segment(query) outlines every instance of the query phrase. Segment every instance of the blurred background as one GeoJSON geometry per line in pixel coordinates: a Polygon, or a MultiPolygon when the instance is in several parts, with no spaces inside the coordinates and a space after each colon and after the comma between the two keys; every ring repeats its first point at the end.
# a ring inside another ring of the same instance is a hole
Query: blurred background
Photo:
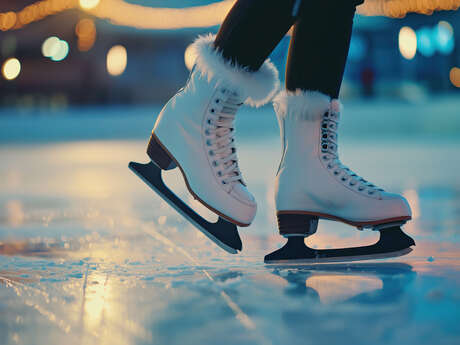
{"type": "MultiPolygon", "coordinates": [[[[219,24],[234,1],[190,0],[186,1],[174,0],[47,0],[43,1],[23,0],[3,0],[0,5],[0,46],[1,62],[0,105],[19,110],[38,109],[49,111],[61,110],[69,106],[96,104],[142,104],[163,103],[183,84],[194,59],[187,55],[187,47],[199,33],[217,32],[219,24]]],[[[400,7],[396,13],[391,8],[385,8],[389,15],[403,17],[396,19],[383,16],[357,16],[342,93],[343,99],[382,97],[411,101],[419,101],[433,96],[448,95],[459,95],[460,79],[460,37],[459,33],[460,15],[457,11],[438,11],[430,15],[405,13],[406,9],[400,7]]],[[[271,55],[283,77],[289,36],[286,36],[271,55]]],[[[371,2],[359,8],[361,13],[376,14],[371,2]]],[[[446,1],[446,8],[459,6],[455,1],[446,1]]]]}

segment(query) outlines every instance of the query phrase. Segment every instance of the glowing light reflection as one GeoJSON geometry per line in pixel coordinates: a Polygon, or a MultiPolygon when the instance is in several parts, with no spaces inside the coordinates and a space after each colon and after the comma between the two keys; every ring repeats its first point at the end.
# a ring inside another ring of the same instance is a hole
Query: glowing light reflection
{"type": "Polygon", "coordinates": [[[51,36],[44,41],[42,45],[42,53],[44,57],[51,57],[57,53],[59,49],[59,43],[60,41],[58,37],[52,36],[51,36]]]}
{"type": "Polygon", "coordinates": [[[358,275],[338,275],[317,275],[309,277],[306,281],[306,286],[312,288],[318,292],[321,302],[325,304],[338,302],[346,300],[361,293],[377,290],[383,288],[383,281],[377,277],[364,276],[358,275]]]}
{"type": "Polygon", "coordinates": [[[451,82],[455,87],[460,88],[460,68],[456,67],[453,67],[450,71],[449,76],[451,82]]]}
{"type": "MultiPolygon", "coordinates": [[[[0,13],[0,30],[4,31],[16,29],[62,11],[79,7],[97,16],[111,21],[117,24],[142,28],[157,29],[169,29],[191,27],[206,27],[220,24],[235,0],[225,0],[206,5],[180,9],[164,8],[154,8],[128,3],[122,0],[64,0],[42,0],[28,6],[17,12],[12,11],[0,13]]],[[[460,6],[460,2],[456,0],[393,1],[382,0],[367,0],[357,8],[359,14],[373,16],[403,17],[408,13],[413,12],[427,14],[431,14],[435,11],[444,10],[457,10],[460,6]]]]}
{"type": "Polygon", "coordinates": [[[8,80],[13,80],[17,78],[20,73],[21,69],[21,64],[19,60],[15,58],[10,58],[5,61],[2,67],[2,73],[5,79],[8,80]]]}
{"type": "Polygon", "coordinates": [[[116,45],[109,50],[107,54],[106,64],[108,73],[113,76],[118,76],[122,74],[125,70],[127,65],[127,53],[126,48],[120,45],[116,45]]]}
{"type": "Polygon", "coordinates": [[[417,48],[417,37],[415,32],[411,27],[405,26],[400,29],[398,40],[399,48],[401,55],[406,59],[410,60],[414,58],[416,54],[417,48]]]}
{"type": "Polygon", "coordinates": [[[82,9],[89,10],[94,8],[98,6],[100,2],[100,0],[79,0],[79,4],[82,9]]]}
{"type": "Polygon", "coordinates": [[[93,46],[95,42],[96,38],[96,26],[93,20],[86,18],[81,20],[76,24],[75,32],[78,38],[78,49],[81,51],[86,51],[90,50],[93,46]]]}

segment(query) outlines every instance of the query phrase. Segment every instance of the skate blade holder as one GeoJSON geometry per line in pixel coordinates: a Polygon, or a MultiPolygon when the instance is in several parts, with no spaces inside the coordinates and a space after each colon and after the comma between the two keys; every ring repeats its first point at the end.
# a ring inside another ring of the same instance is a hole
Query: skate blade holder
{"type": "Polygon", "coordinates": [[[393,222],[384,224],[364,226],[361,228],[371,228],[380,232],[380,237],[378,241],[372,245],[359,247],[355,247],[331,249],[315,249],[308,247],[303,239],[315,233],[317,228],[319,218],[315,216],[303,214],[278,214],[278,223],[281,235],[287,239],[287,243],[281,248],[265,256],[264,261],[267,264],[307,264],[341,262],[380,259],[405,255],[412,251],[411,246],[415,245],[414,240],[406,234],[400,228],[406,221],[393,222]]]}
{"type": "Polygon", "coordinates": [[[147,153],[151,160],[150,162],[145,164],[134,162],[129,162],[129,168],[139,177],[167,203],[205,235],[220,247],[231,254],[235,254],[242,250],[242,243],[236,225],[230,222],[219,215],[216,223],[209,222],[196,212],[166,186],[162,178],[162,170],[171,170],[178,167],[183,177],[188,190],[193,197],[209,208],[193,192],[190,188],[183,172],[178,164],[162,146],[152,133],[147,151],[147,153]]]}

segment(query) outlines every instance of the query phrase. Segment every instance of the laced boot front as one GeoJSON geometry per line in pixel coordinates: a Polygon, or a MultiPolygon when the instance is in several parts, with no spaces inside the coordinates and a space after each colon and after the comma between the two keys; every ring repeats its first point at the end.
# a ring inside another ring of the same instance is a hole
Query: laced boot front
{"type": "Polygon", "coordinates": [[[405,221],[411,218],[410,208],[406,200],[400,195],[388,193],[355,173],[340,161],[338,153],[338,128],[341,109],[341,105],[338,100],[330,100],[328,96],[317,92],[300,91],[294,92],[283,91],[275,98],[274,103],[280,126],[283,145],[283,155],[275,183],[275,196],[277,213],[300,213],[312,215],[316,217],[342,221],[360,228],[373,227],[377,224],[405,221]]]}

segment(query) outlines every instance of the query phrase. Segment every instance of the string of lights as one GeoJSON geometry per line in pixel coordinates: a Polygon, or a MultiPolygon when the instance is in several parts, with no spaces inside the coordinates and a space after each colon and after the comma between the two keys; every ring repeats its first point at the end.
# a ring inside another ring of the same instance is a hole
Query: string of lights
{"type": "MultiPolygon", "coordinates": [[[[76,8],[86,11],[95,16],[119,25],[148,29],[172,29],[196,27],[206,27],[219,24],[236,0],[225,0],[207,5],[182,8],[154,8],[128,3],[123,0],[41,0],[24,8],[17,12],[12,11],[0,13],[0,30],[5,31],[19,29],[29,24],[66,10],[76,8]]],[[[358,7],[358,13],[370,16],[384,16],[398,18],[404,17],[407,13],[412,12],[430,14],[438,10],[457,10],[460,6],[460,0],[366,0],[364,4],[358,7]]]]}
{"type": "Polygon", "coordinates": [[[27,6],[18,12],[11,11],[3,13],[0,13],[0,31],[17,30],[29,24],[43,19],[47,17],[78,6],[78,0],[42,0],[27,6]]]}

